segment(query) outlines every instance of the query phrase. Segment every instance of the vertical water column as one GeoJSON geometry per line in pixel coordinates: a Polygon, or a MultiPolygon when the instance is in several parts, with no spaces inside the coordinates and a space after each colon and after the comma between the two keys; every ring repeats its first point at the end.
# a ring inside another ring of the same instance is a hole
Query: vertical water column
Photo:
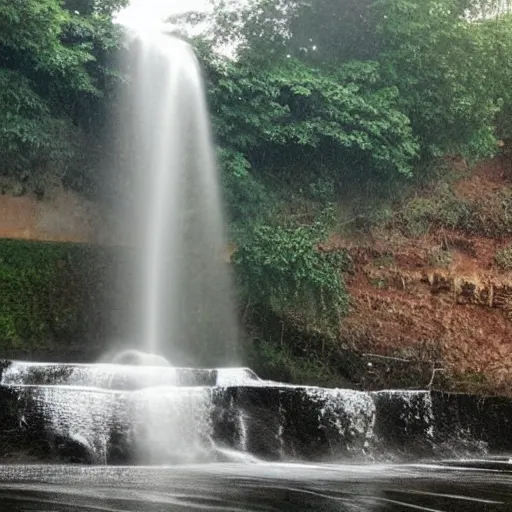
{"type": "Polygon", "coordinates": [[[173,365],[232,365],[237,363],[236,348],[237,335],[232,286],[228,265],[223,256],[226,245],[225,225],[217,170],[201,71],[193,50],[186,43],[157,31],[145,31],[134,36],[129,45],[129,71],[131,75],[131,90],[122,107],[121,128],[127,139],[123,146],[129,150],[132,179],[132,231],[136,254],[134,273],[137,283],[133,299],[134,310],[133,327],[134,348],[167,356],[173,365]]]}

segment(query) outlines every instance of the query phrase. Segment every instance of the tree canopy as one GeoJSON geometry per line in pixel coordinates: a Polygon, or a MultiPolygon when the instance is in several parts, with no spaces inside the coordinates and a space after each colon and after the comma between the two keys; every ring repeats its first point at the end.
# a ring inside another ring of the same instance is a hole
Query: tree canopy
{"type": "Polygon", "coordinates": [[[113,86],[117,71],[109,65],[113,55],[118,49],[120,40],[118,30],[112,22],[112,13],[127,3],[123,0],[94,1],[90,0],[1,0],[0,5],[0,151],[2,157],[1,175],[13,176],[23,181],[37,181],[40,176],[48,171],[61,177],[65,175],[77,153],[84,150],[78,147],[84,131],[97,129],[103,115],[106,98],[113,86]]]}

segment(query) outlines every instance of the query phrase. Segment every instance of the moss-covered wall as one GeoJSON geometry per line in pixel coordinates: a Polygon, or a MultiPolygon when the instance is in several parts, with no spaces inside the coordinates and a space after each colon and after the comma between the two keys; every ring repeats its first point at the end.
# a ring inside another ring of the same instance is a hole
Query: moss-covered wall
{"type": "Polygon", "coordinates": [[[97,355],[101,351],[106,339],[122,335],[122,326],[120,298],[127,295],[122,291],[123,283],[116,278],[115,272],[126,251],[89,245],[45,242],[32,242],[0,239],[0,357],[29,356],[66,359],[73,356],[86,360],[97,355]]]}

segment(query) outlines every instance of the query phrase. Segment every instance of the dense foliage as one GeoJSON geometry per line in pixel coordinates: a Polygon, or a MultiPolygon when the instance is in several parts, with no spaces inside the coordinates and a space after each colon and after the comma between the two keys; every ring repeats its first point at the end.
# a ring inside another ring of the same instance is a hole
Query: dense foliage
{"type": "Polygon", "coordinates": [[[377,32],[383,41],[383,50],[379,57],[387,82],[395,83],[400,92],[400,105],[411,121],[414,130],[421,142],[421,150],[428,155],[438,156],[461,153],[466,156],[484,156],[496,148],[496,139],[492,137],[495,117],[499,111],[506,88],[506,80],[499,85],[493,72],[501,65],[496,54],[496,39],[486,23],[470,23],[463,16],[463,8],[469,3],[458,0],[446,0],[442,2],[431,0],[420,2],[408,0],[391,1],[381,0],[374,5],[378,16],[377,32]]]}
{"type": "Polygon", "coordinates": [[[118,32],[112,22],[112,12],[128,2],[124,0],[107,1],[81,0],[0,0],[0,176],[17,179],[26,185],[27,190],[43,190],[49,179],[75,179],[69,174],[85,172],[72,164],[83,161],[81,153],[91,150],[89,134],[96,135],[101,125],[108,96],[115,82],[116,72],[108,63],[119,46],[118,32]]]}
{"type": "Polygon", "coordinates": [[[312,324],[318,324],[322,320],[338,320],[340,313],[345,311],[347,304],[346,294],[340,272],[348,267],[347,258],[342,254],[325,253],[314,249],[319,240],[320,234],[313,228],[286,228],[278,226],[258,225],[249,235],[245,244],[241,245],[234,257],[234,263],[239,268],[246,296],[258,304],[269,305],[273,311],[285,316],[297,313],[312,324]]]}
{"type": "Polygon", "coordinates": [[[89,341],[89,347],[82,347],[82,353],[92,355],[99,346],[93,346],[94,338],[111,334],[113,315],[106,306],[112,299],[111,295],[120,291],[114,287],[110,270],[114,264],[119,265],[120,259],[112,251],[79,245],[2,240],[0,246],[0,345],[5,354],[14,351],[21,353],[44,351],[62,351],[67,346],[68,352],[73,342],[81,345],[85,339],[89,341]]]}

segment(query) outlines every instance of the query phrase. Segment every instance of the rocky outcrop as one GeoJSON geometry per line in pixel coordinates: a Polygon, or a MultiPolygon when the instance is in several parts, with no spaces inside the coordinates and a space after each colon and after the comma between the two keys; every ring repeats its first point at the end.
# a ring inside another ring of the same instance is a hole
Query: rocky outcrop
{"type": "MultiPolygon", "coordinates": [[[[512,380],[512,276],[489,269],[467,272],[456,268],[438,269],[377,268],[371,263],[359,269],[355,277],[349,280],[349,288],[354,300],[350,314],[340,327],[341,338],[362,353],[387,357],[387,368],[401,366],[406,374],[415,364],[422,363],[423,377],[415,376],[417,382],[410,382],[411,386],[439,385],[461,391],[510,393],[512,380]],[[436,380],[429,382],[434,370],[438,370],[436,380]],[[394,357],[395,363],[390,365],[394,357]]],[[[373,365],[376,358],[370,358],[373,365]]],[[[392,380],[386,384],[393,386],[392,380]]]]}
{"type": "Polygon", "coordinates": [[[159,389],[143,394],[146,407],[142,407],[141,396],[133,392],[99,393],[93,390],[57,389],[50,393],[41,389],[12,387],[0,389],[0,404],[4,412],[0,425],[1,460],[55,461],[88,464],[139,464],[235,460],[239,458],[258,457],[266,460],[351,461],[406,461],[421,458],[477,456],[507,452],[512,449],[510,422],[512,407],[510,400],[431,392],[410,392],[402,391],[367,393],[344,390],[273,386],[239,386],[224,388],[185,390],[172,396],[159,389]],[[151,407],[159,403],[160,411],[151,407]]]}

